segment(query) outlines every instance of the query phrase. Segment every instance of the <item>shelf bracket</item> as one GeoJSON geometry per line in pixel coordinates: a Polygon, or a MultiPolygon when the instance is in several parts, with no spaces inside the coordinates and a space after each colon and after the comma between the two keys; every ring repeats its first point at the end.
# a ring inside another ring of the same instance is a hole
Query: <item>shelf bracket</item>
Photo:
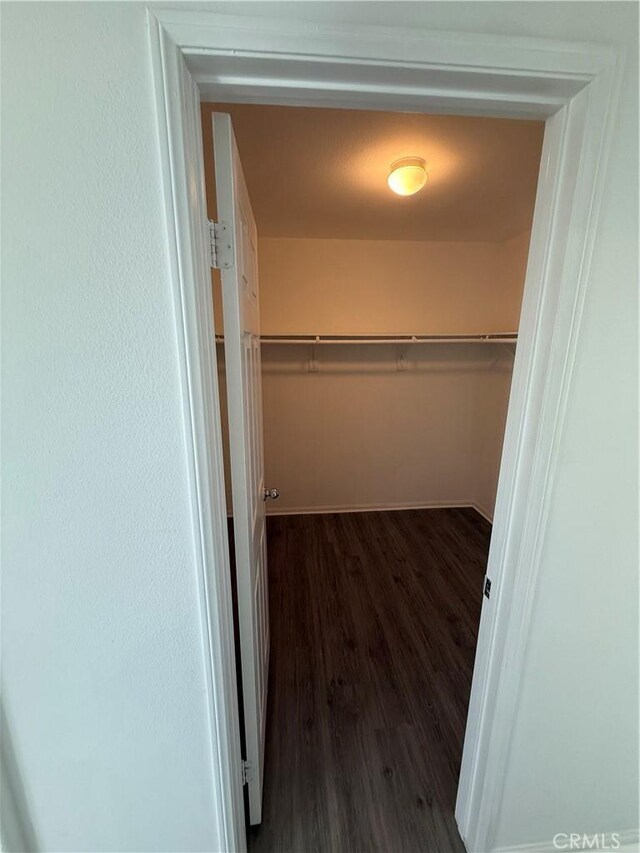
{"type": "Polygon", "coordinates": [[[319,364],[317,358],[317,347],[316,345],[319,340],[319,336],[316,336],[314,343],[311,346],[311,350],[310,359],[308,365],[308,371],[311,373],[315,372],[319,372],[319,364]]]}

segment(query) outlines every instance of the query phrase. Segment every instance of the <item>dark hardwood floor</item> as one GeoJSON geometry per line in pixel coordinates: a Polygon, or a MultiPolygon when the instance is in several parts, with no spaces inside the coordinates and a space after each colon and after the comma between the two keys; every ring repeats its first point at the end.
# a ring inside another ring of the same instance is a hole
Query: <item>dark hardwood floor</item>
{"type": "Polygon", "coordinates": [[[491,526],[471,508],[279,517],[268,518],[268,546],[270,585],[271,651],[263,823],[250,831],[250,853],[373,851],[436,853],[464,850],[453,816],[491,526]]]}

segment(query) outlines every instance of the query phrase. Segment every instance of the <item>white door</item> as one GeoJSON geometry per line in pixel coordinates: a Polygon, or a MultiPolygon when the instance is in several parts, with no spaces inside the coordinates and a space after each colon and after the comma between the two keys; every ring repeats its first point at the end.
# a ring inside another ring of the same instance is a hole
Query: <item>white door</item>
{"type": "Polygon", "coordinates": [[[265,512],[266,497],[263,461],[260,331],[258,295],[257,231],[230,118],[228,114],[214,113],[213,129],[218,222],[225,227],[224,236],[218,241],[223,254],[229,245],[228,257],[221,264],[232,496],[238,599],[238,609],[246,750],[249,817],[251,825],[261,822],[269,653],[269,628],[265,512]]]}

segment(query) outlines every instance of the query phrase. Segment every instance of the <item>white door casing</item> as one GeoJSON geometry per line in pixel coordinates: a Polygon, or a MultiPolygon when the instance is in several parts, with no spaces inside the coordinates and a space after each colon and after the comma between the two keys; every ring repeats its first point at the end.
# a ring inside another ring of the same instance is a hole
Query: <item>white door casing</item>
{"type": "Polygon", "coordinates": [[[229,114],[214,113],[212,118],[218,219],[226,228],[224,242],[231,245],[232,264],[221,270],[223,302],[234,534],[246,754],[246,769],[250,824],[261,822],[269,653],[269,629],[262,415],[260,334],[258,290],[257,231],[229,114]]]}
{"type": "MultiPolygon", "coordinates": [[[[625,53],[620,47],[478,33],[413,30],[378,26],[309,24],[305,21],[237,16],[161,7],[148,10],[163,181],[190,467],[190,493],[195,537],[211,727],[213,807],[225,850],[246,850],[239,776],[239,749],[226,547],[226,520],[224,512],[217,387],[207,365],[215,362],[212,312],[200,310],[210,286],[203,264],[206,225],[197,91],[201,100],[499,116],[549,120],[545,135],[549,177],[539,183],[516,361],[519,391],[510,400],[489,569],[493,582],[490,602],[484,603],[456,811],[459,828],[468,850],[492,850],[528,635],[538,581],[539,556],[545,539],[549,501],[555,473],[605,179],[625,53]]],[[[552,846],[541,838],[541,850],[552,846]]]]}

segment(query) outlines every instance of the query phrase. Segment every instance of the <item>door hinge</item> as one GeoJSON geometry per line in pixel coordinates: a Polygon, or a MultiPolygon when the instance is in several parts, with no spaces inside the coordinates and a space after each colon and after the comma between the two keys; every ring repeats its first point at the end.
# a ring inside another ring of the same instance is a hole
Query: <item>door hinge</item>
{"type": "Polygon", "coordinates": [[[233,265],[233,247],[231,235],[231,230],[227,224],[210,221],[208,221],[209,238],[210,248],[210,264],[212,269],[230,269],[233,265]]]}
{"type": "Polygon", "coordinates": [[[252,766],[247,760],[242,760],[241,765],[241,774],[242,786],[247,785],[252,778],[252,766]]]}
{"type": "Polygon", "coordinates": [[[488,598],[489,599],[490,598],[491,586],[491,580],[487,577],[485,578],[484,589],[484,596],[488,598]]]}

